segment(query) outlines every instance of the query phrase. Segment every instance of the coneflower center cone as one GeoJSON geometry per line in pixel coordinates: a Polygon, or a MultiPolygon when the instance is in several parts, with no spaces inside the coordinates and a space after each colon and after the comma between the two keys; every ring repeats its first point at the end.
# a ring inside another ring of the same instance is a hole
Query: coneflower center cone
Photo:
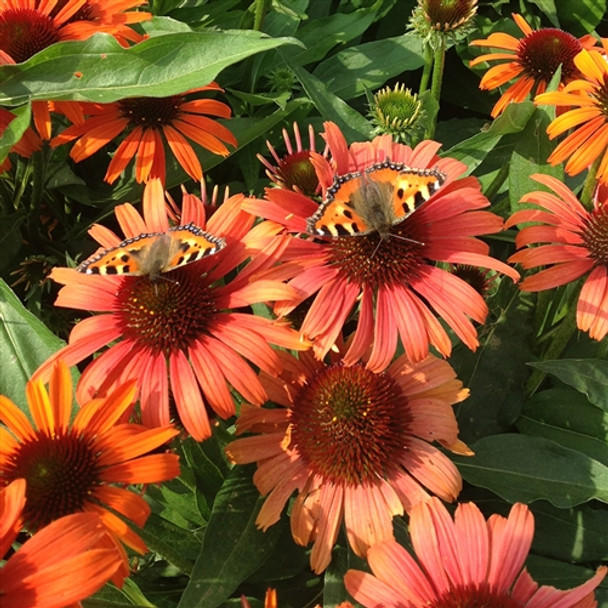
{"type": "Polygon", "coordinates": [[[592,212],[583,236],[584,241],[591,257],[600,265],[608,266],[608,206],[599,206],[592,212]]]}
{"type": "Polygon", "coordinates": [[[7,53],[16,63],[25,61],[35,54],[60,40],[60,36],[57,26],[51,18],[31,9],[20,9],[18,10],[6,10],[0,13],[0,49],[7,53]]]}
{"type": "Polygon", "coordinates": [[[332,239],[330,259],[332,263],[338,265],[349,281],[375,289],[380,286],[405,283],[416,278],[420,266],[424,261],[421,254],[424,243],[419,230],[410,229],[409,219],[391,228],[391,233],[383,236],[376,232],[354,238],[344,237],[332,239]]]}
{"type": "Polygon", "coordinates": [[[446,591],[439,600],[428,603],[429,608],[521,608],[522,603],[500,592],[493,590],[485,583],[481,584],[473,584],[457,587],[453,587],[446,591]]]}
{"type": "Polygon", "coordinates": [[[2,473],[2,479],[8,482],[18,478],[27,479],[26,504],[24,511],[24,523],[32,533],[58,518],[82,510],[83,505],[90,500],[90,494],[98,482],[100,472],[92,442],[85,437],[68,432],[51,437],[40,432],[33,438],[23,442],[11,456],[2,473]]]}
{"type": "Polygon", "coordinates": [[[155,353],[168,354],[178,349],[185,350],[208,329],[211,320],[217,312],[211,290],[201,276],[187,267],[183,267],[161,275],[158,279],[152,280],[147,277],[129,277],[119,292],[117,309],[123,328],[124,337],[150,349],[155,353]]]}
{"type": "Polygon", "coordinates": [[[406,407],[407,401],[400,388],[387,373],[375,374],[359,364],[351,367],[336,364],[324,368],[311,378],[294,398],[295,407],[291,411],[290,419],[292,424],[291,445],[316,473],[337,484],[357,485],[366,482],[376,483],[390,468],[397,454],[403,450],[403,444],[410,418],[406,407]]]}
{"type": "Polygon", "coordinates": [[[310,159],[310,152],[307,150],[301,150],[285,156],[280,161],[276,170],[276,177],[283,183],[285,188],[299,191],[308,196],[314,196],[318,188],[319,183],[318,178],[310,159]]]}
{"type": "Polygon", "coordinates": [[[164,98],[131,98],[120,100],[118,103],[121,113],[133,126],[150,127],[169,125],[180,115],[182,105],[184,100],[181,96],[177,95],[164,98]]]}
{"type": "Polygon", "coordinates": [[[579,72],[574,63],[574,58],[583,48],[579,40],[568,33],[556,28],[546,28],[533,32],[523,38],[519,41],[517,53],[519,61],[528,76],[538,81],[549,82],[561,64],[561,81],[566,82],[578,76],[579,72]]]}

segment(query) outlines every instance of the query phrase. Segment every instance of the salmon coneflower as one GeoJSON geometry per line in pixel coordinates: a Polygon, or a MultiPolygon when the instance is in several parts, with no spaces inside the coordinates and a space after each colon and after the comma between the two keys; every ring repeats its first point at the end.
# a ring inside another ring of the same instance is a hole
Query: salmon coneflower
{"type": "Polygon", "coordinates": [[[28,531],[34,532],[65,515],[80,512],[96,513],[111,532],[128,546],[141,553],[147,551],[144,542],[113,510],[142,528],[151,510],[144,498],[116,484],[147,484],[164,482],[179,475],[178,455],[167,453],[147,454],[164,445],[178,433],[172,426],[151,430],[135,424],[121,423],[122,417],[133,405],[136,394],[135,382],[121,385],[104,397],[85,402],[70,423],[72,404],[72,382],[69,370],[63,361],[58,361],[51,367],[48,391],[41,380],[30,380],[25,388],[33,425],[9,398],[0,395],[0,421],[7,427],[1,432],[0,451],[0,486],[20,478],[27,480],[26,503],[23,512],[23,524],[28,531]]]}
{"type": "MultiPolygon", "coordinates": [[[[503,225],[501,218],[482,209],[490,204],[481,192],[479,182],[473,177],[458,178],[467,167],[455,159],[437,157],[439,143],[427,140],[412,148],[394,142],[389,135],[379,136],[371,142],[354,143],[350,148],[336,125],[327,122],[325,135],[333,163],[316,153],[312,157],[325,197],[329,189],[336,198],[344,181],[348,196],[357,189],[357,181],[346,175],[362,171],[358,188],[374,179],[374,167],[385,167],[379,174],[397,179],[401,171],[390,166],[413,168],[424,176],[427,171],[443,175],[444,184],[408,217],[391,227],[389,234],[371,233],[307,240],[294,238],[276,272],[280,277],[292,276],[288,283],[299,291],[298,298],[275,305],[275,313],[286,316],[309,297],[312,301],[301,326],[302,337],[312,341],[318,357],[323,358],[340,336],[344,326],[358,306],[354,337],[344,358],[347,364],[356,363],[373,343],[366,367],[379,372],[389,364],[398,347],[399,337],[409,358],[416,362],[428,355],[430,343],[441,355],[449,356],[452,346],[448,334],[435,315],[440,316],[469,349],[478,347],[477,333],[472,321],[483,324],[489,310],[482,297],[464,281],[434,263],[465,264],[495,270],[517,280],[519,275],[513,268],[489,256],[489,247],[477,236],[499,232],[503,225]]],[[[244,209],[283,224],[289,232],[307,232],[307,221],[319,208],[317,202],[297,192],[272,188],[266,191],[266,201],[246,201],[244,209]]],[[[391,204],[390,192],[383,204],[391,204]]],[[[341,221],[349,226],[346,215],[341,221]]],[[[390,182],[382,188],[394,187],[390,182]]]]}
{"type": "MultiPolygon", "coordinates": [[[[316,137],[314,129],[310,124],[308,129],[309,143],[307,149],[303,146],[298,124],[294,123],[293,127],[295,144],[294,146],[287,130],[283,129],[282,134],[286,149],[286,153],[282,157],[268,140],[266,144],[274,160],[274,165],[260,154],[256,156],[265,167],[268,178],[279,188],[296,191],[311,197],[319,194],[321,189],[317,175],[311,160],[311,153],[316,152],[316,137]]],[[[327,146],[323,154],[327,156],[327,146]]]]}
{"type": "MultiPolygon", "coordinates": [[[[122,45],[127,45],[129,41],[137,42],[144,38],[132,29],[129,25],[152,18],[150,13],[129,10],[146,3],[142,0],[4,0],[0,5],[0,64],[17,63],[24,62],[37,53],[57,42],[87,39],[97,32],[112,34],[122,45]]],[[[32,105],[33,120],[37,130],[41,137],[46,140],[50,139],[52,126],[50,112],[54,110],[63,113],[74,121],[80,116],[77,102],[61,101],[62,102],[34,101],[32,105]]]]}
{"type": "MultiPolygon", "coordinates": [[[[255,218],[241,209],[245,196],[237,195],[225,200],[207,221],[203,201],[192,195],[185,195],[180,223],[207,230],[225,245],[218,253],[163,273],[161,277],[112,274],[86,274],[70,268],[55,268],[50,277],[64,285],[58,295],[56,305],[103,313],[79,322],[72,331],[68,345],[59,351],[36,372],[35,377],[47,378],[53,359],[64,358],[71,365],[81,361],[105,346],[110,347],[87,366],[78,384],[77,395],[79,402],[105,392],[117,384],[133,379],[139,384],[142,423],[150,428],[170,423],[173,401],[179,419],[189,434],[199,441],[212,435],[206,405],[224,419],[236,412],[230,386],[252,403],[263,403],[267,397],[249,362],[270,373],[277,373],[281,365],[269,343],[296,350],[307,348],[297,333],[281,323],[247,311],[250,305],[294,297],[294,290],[277,280],[257,279],[256,275],[274,265],[284,246],[284,237],[274,238],[281,227],[267,221],[254,226],[255,218]]],[[[160,180],[151,180],[144,191],[143,218],[130,203],[115,208],[118,222],[127,238],[136,238],[149,233],[164,235],[169,229],[169,217],[160,180]]],[[[123,239],[97,224],[89,233],[105,248],[117,247],[123,239]]]]}
{"type": "Polygon", "coordinates": [[[522,39],[503,32],[492,33],[487,39],[473,40],[470,45],[499,49],[503,51],[481,55],[469,62],[472,67],[484,62],[498,60],[503,62],[490,68],[481,79],[480,87],[483,91],[497,88],[510,81],[516,79],[501,96],[491,112],[493,119],[501,114],[510,103],[522,102],[532,95],[543,93],[559,67],[561,66],[560,88],[572,80],[580,77],[580,72],[574,61],[575,56],[581,51],[595,46],[597,40],[588,34],[579,39],[568,33],[557,28],[542,28],[534,31],[520,14],[513,14],[513,19],[524,35],[522,39]]]}
{"type": "Polygon", "coordinates": [[[256,435],[237,439],[226,447],[227,456],[237,464],[258,463],[253,480],[260,493],[267,497],[255,522],[264,531],[278,520],[291,494],[298,492],[290,517],[292,534],[296,542],[304,546],[312,542],[311,567],[318,574],[327,567],[343,520],[349,544],[357,555],[364,556],[371,545],[382,539],[393,538],[393,517],[410,511],[416,503],[434,494],[447,501],[455,501],[463,482],[454,464],[433,442],[460,454],[471,455],[470,449],[458,439],[458,426],[451,406],[469,396],[449,364],[431,355],[419,363],[411,364],[405,355],[398,357],[384,372],[376,373],[359,364],[346,367],[333,351],[332,360],[326,365],[307,350],[298,359],[285,352],[280,353],[283,371],[275,378],[260,374],[270,399],[278,406],[270,410],[243,404],[236,425],[238,435],[248,432],[256,435]]]}
{"type": "MultiPolygon", "coordinates": [[[[125,554],[96,513],[77,513],[62,517],[46,526],[25,542],[0,566],[0,602],[3,608],[21,608],[28,606],[51,608],[61,608],[84,599],[96,592],[110,579],[119,588],[129,572],[125,554]]],[[[15,540],[21,527],[21,515],[26,502],[26,483],[24,479],[16,479],[0,490],[0,559],[5,555],[15,540]]]]}
{"type": "Polygon", "coordinates": [[[479,606],[530,608],[592,608],[597,605],[594,599],[594,591],[602,581],[608,569],[602,565],[589,581],[571,590],[559,590],[551,586],[539,586],[523,566],[530,549],[534,532],[534,518],[526,505],[518,503],[513,506],[508,516],[492,515],[487,521],[474,503],[466,503],[458,505],[453,519],[441,502],[434,498],[413,508],[410,518],[410,532],[415,558],[396,542],[391,540],[379,542],[368,551],[367,559],[373,574],[350,569],[343,578],[347,591],[366,608],[411,608],[479,606]]]}
{"type": "Polygon", "coordinates": [[[556,165],[566,160],[565,169],[569,175],[575,175],[588,168],[595,162],[599,162],[594,177],[603,184],[608,185],[608,39],[601,39],[604,52],[584,50],[574,58],[574,63],[582,74],[582,78],[575,80],[559,91],[545,93],[536,97],[535,103],[554,105],[560,107],[565,106],[569,108],[552,121],[546,129],[551,140],[572,129],[563,141],[559,143],[548,159],[551,164],[556,165]]]}
{"type": "Polygon", "coordinates": [[[51,145],[56,146],[77,140],[70,152],[71,158],[79,162],[89,157],[124,133],[125,137],[115,150],[104,179],[110,183],[115,182],[134,157],[136,181],[141,183],[157,177],[164,183],[166,170],[165,153],[165,143],[185,172],[194,180],[201,181],[203,173],[200,162],[188,139],[218,155],[227,156],[230,152],[225,143],[237,147],[236,139],[228,129],[209,116],[227,118],[232,114],[229,106],[217,100],[201,98],[197,93],[222,90],[216,83],[210,84],[181,94],[163,98],[128,98],[107,104],[86,104],[87,117],[82,121],[67,128],[52,140],[51,145]]]}
{"type": "Polygon", "coordinates": [[[526,269],[546,266],[548,267],[524,279],[520,286],[521,290],[534,292],[551,289],[586,276],[579,295],[576,314],[578,328],[586,332],[595,340],[602,340],[608,333],[608,199],[597,201],[592,211],[587,211],[568,187],[553,177],[543,174],[536,174],[531,177],[554,192],[540,191],[531,192],[522,197],[521,202],[534,204],[537,208],[517,211],[506,221],[506,228],[517,224],[533,222],[537,225],[522,227],[516,237],[516,245],[520,250],[509,258],[510,263],[519,263],[526,269]]]}

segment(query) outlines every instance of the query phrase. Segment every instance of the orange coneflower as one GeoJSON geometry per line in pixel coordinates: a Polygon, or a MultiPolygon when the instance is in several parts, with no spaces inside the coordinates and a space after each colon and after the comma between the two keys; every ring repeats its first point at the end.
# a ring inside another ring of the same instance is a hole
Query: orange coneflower
{"type": "MultiPolygon", "coordinates": [[[[77,513],[60,518],[38,532],[17,549],[0,568],[0,601],[3,608],[21,608],[25,606],[40,608],[61,608],[86,598],[96,592],[110,579],[119,587],[128,573],[125,555],[96,513],[77,513]]],[[[16,479],[6,487],[0,489],[0,559],[4,556],[15,539],[21,526],[21,515],[26,502],[26,483],[24,479],[16,479]]]]}
{"type": "Polygon", "coordinates": [[[349,569],[344,580],[347,591],[366,608],[426,608],[430,606],[492,606],[528,608],[591,608],[597,605],[594,599],[594,591],[606,574],[607,568],[603,565],[589,581],[571,590],[559,590],[550,586],[539,586],[523,566],[531,546],[534,530],[533,517],[527,506],[519,503],[513,506],[508,517],[493,515],[487,521],[473,502],[458,505],[453,519],[440,501],[434,498],[413,508],[410,519],[410,533],[416,559],[394,540],[382,541],[368,551],[367,559],[373,574],[349,569]]]}
{"type": "Polygon", "coordinates": [[[608,334],[608,252],[606,246],[608,239],[608,200],[597,201],[592,211],[586,210],[571,190],[559,180],[545,174],[536,174],[531,177],[554,192],[540,191],[531,192],[522,197],[522,202],[535,204],[538,208],[518,210],[506,222],[507,228],[521,223],[534,222],[539,224],[522,228],[516,236],[516,246],[521,249],[508,259],[513,263],[521,263],[525,269],[549,266],[543,270],[525,278],[520,287],[525,291],[539,291],[553,288],[586,276],[578,299],[577,312],[577,325],[594,339],[601,340],[608,334]],[[535,247],[528,247],[537,243],[542,243],[535,247]]]}
{"type": "Polygon", "coordinates": [[[202,177],[202,167],[188,139],[218,155],[226,156],[230,153],[225,143],[236,146],[236,140],[230,131],[209,116],[228,118],[232,112],[227,105],[217,100],[200,98],[191,94],[207,91],[222,91],[214,82],[183,94],[162,98],[129,98],[108,104],[86,104],[87,119],[67,128],[52,140],[53,147],[77,139],[69,155],[77,162],[84,160],[111,142],[123,133],[127,134],[115,151],[106,173],[105,180],[112,184],[135,157],[135,174],[137,182],[145,182],[152,178],[158,178],[165,182],[165,142],[185,172],[199,182],[202,177]]]}
{"type": "MultiPolygon", "coordinates": [[[[97,32],[109,33],[125,46],[128,41],[138,41],[143,38],[128,26],[131,24],[151,18],[151,14],[146,12],[134,12],[129,9],[145,4],[143,0],[4,0],[0,5],[0,63],[19,63],[57,42],[69,40],[82,40],[88,38],[97,32]]],[[[77,102],[57,102],[53,105],[46,101],[34,101],[32,105],[33,118],[37,130],[43,139],[51,139],[51,126],[50,109],[64,113],[72,120],[78,119],[80,115],[77,102]]]]}
{"type": "MultiPolygon", "coordinates": [[[[80,401],[105,392],[117,383],[135,379],[139,387],[143,424],[154,427],[168,424],[171,415],[170,394],[184,428],[198,440],[210,437],[211,429],[206,404],[224,419],[236,413],[230,385],[252,403],[262,403],[267,397],[248,360],[264,371],[276,373],[280,367],[278,358],[269,343],[292,349],[307,348],[296,333],[285,325],[246,311],[253,304],[293,297],[295,291],[277,280],[258,279],[256,275],[275,263],[284,241],[273,239],[280,228],[269,221],[253,226],[256,218],[241,209],[245,196],[238,195],[225,200],[207,222],[202,200],[186,194],[180,221],[183,225],[192,223],[225,241],[225,247],[215,254],[165,273],[161,277],[100,274],[91,275],[66,268],[55,268],[50,277],[65,285],[58,294],[57,305],[104,313],[79,322],[74,328],[68,344],[36,372],[37,377],[48,378],[51,360],[62,357],[72,364],[81,361],[104,346],[110,347],[86,367],[78,386],[77,396],[80,401]]],[[[144,218],[129,203],[115,208],[118,221],[126,237],[137,237],[144,233],[166,233],[170,227],[162,184],[153,179],[144,190],[144,218]]],[[[104,247],[115,247],[123,240],[102,226],[94,226],[90,234],[104,247]]]]}
{"type": "Polygon", "coordinates": [[[448,501],[455,501],[461,489],[462,480],[455,466],[432,442],[437,441],[444,447],[462,454],[472,454],[458,438],[458,428],[452,406],[469,396],[448,363],[432,356],[414,365],[402,354],[384,372],[374,373],[360,364],[345,367],[336,353],[328,364],[319,361],[308,351],[296,358],[285,352],[280,353],[283,371],[275,378],[260,374],[270,399],[280,407],[264,409],[243,404],[237,423],[237,434],[250,432],[258,435],[236,439],[225,450],[232,461],[239,464],[258,462],[253,480],[261,494],[267,496],[255,523],[264,530],[277,521],[290,495],[298,493],[290,515],[292,536],[301,546],[314,542],[310,566],[318,573],[327,567],[343,520],[351,547],[357,555],[364,556],[371,545],[382,539],[393,538],[392,517],[402,514],[433,493],[448,501]]]}
{"type": "Polygon", "coordinates": [[[143,540],[109,509],[113,510],[142,527],[151,509],[142,497],[115,484],[157,483],[179,476],[178,456],[168,453],[146,454],[163,445],[178,433],[172,426],[151,430],[135,424],[120,423],[122,415],[132,407],[136,390],[133,382],[119,387],[104,397],[85,402],[71,422],[72,398],[72,381],[67,366],[60,360],[52,366],[49,373],[50,383],[48,391],[41,380],[30,380],[25,390],[33,423],[6,397],[0,395],[0,421],[7,427],[0,429],[0,486],[20,478],[27,480],[26,503],[23,512],[24,525],[28,531],[35,531],[65,515],[78,512],[97,513],[108,529],[129,546],[142,553],[146,550],[143,540]]]}
{"type": "MultiPolygon", "coordinates": [[[[299,297],[274,308],[276,312],[286,315],[309,297],[312,301],[301,326],[303,337],[314,341],[313,348],[321,359],[337,340],[355,307],[359,306],[355,335],[345,359],[348,364],[358,361],[371,343],[374,347],[366,365],[378,372],[390,363],[397,349],[399,337],[411,361],[421,360],[428,354],[430,344],[446,357],[451,351],[451,341],[436,315],[442,318],[470,349],[478,347],[477,333],[472,321],[483,323],[488,312],[484,299],[464,281],[434,263],[467,264],[497,270],[516,280],[519,275],[512,268],[488,255],[489,247],[476,236],[501,231],[503,222],[499,217],[482,209],[490,204],[481,192],[478,181],[474,177],[458,178],[467,168],[457,160],[436,156],[440,143],[428,140],[413,148],[394,142],[389,135],[377,137],[371,142],[355,143],[349,148],[343,135],[334,123],[326,123],[325,135],[333,162],[318,154],[312,156],[325,197],[330,190],[335,201],[345,181],[348,197],[359,188],[374,188],[375,166],[384,180],[386,174],[399,178],[400,168],[409,167],[423,175],[430,170],[433,175],[443,174],[444,182],[440,189],[406,219],[392,226],[389,234],[369,233],[312,240],[295,239],[283,256],[285,264],[276,271],[283,277],[292,272],[289,284],[298,289],[299,297]],[[361,175],[352,180],[353,172],[361,175]]],[[[266,191],[267,201],[247,201],[244,207],[251,212],[281,223],[291,232],[307,231],[307,218],[318,210],[317,202],[297,192],[272,188],[266,191]]],[[[327,221],[349,223],[345,214],[337,219],[332,216],[327,221]]],[[[384,205],[392,203],[391,192],[381,198],[384,205]]],[[[381,185],[384,189],[392,187],[390,183],[381,185]]]]}
{"type": "Polygon", "coordinates": [[[575,57],[574,62],[583,77],[573,81],[560,91],[544,93],[535,99],[536,103],[575,108],[564,112],[551,122],[546,130],[551,140],[572,128],[573,130],[555,149],[548,159],[551,164],[556,165],[568,159],[564,168],[568,174],[575,175],[587,168],[595,161],[601,158],[595,177],[604,184],[608,183],[608,39],[602,39],[604,53],[594,50],[589,51],[585,50],[575,57]]]}
{"type": "Polygon", "coordinates": [[[141,36],[129,28],[125,24],[138,22],[151,18],[151,14],[146,12],[129,12],[133,8],[145,4],[144,0],[4,0],[0,5],[0,50],[14,62],[19,63],[25,61],[38,52],[57,42],[68,40],[79,40],[86,39],[99,31],[115,35],[120,40],[140,40],[141,36]]]}
{"type": "Polygon", "coordinates": [[[530,94],[534,95],[544,92],[557,70],[561,66],[560,87],[581,75],[573,59],[583,49],[592,47],[597,43],[592,36],[586,35],[579,39],[564,31],[557,28],[542,28],[534,31],[520,14],[513,14],[513,18],[525,37],[519,39],[502,32],[492,33],[487,39],[473,40],[470,45],[501,49],[507,52],[490,53],[479,56],[470,62],[470,67],[486,61],[500,60],[504,62],[489,69],[484,75],[480,83],[480,88],[486,90],[497,88],[515,78],[517,79],[502,95],[490,113],[494,118],[501,114],[510,103],[524,101],[530,94]]]}

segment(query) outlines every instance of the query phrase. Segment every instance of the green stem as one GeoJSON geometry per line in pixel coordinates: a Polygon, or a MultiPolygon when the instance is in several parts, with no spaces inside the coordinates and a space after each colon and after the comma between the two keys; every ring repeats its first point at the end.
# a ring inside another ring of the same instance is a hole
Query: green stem
{"type": "Polygon", "coordinates": [[[271,0],[254,0],[254,19],[253,30],[257,31],[261,31],[262,25],[266,14],[271,6],[271,0]]]}
{"type": "Polygon", "coordinates": [[[425,48],[425,60],[419,88],[419,96],[427,90],[433,64],[433,58],[431,45],[427,44],[425,48]]]}
{"type": "MultiPolygon", "coordinates": [[[[438,37],[437,40],[438,44],[436,49],[435,49],[433,61],[433,70],[431,86],[431,95],[439,108],[440,95],[445,62],[445,43],[443,37],[438,37]]],[[[425,138],[430,140],[434,135],[437,117],[436,114],[429,125],[425,134],[425,138]]]]}
{"type": "Polygon", "coordinates": [[[501,167],[496,176],[489,186],[487,188],[484,194],[490,202],[499,190],[507,178],[509,174],[509,164],[504,163],[501,167]]]}
{"type": "MultiPolygon", "coordinates": [[[[550,344],[542,356],[542,360],[550,360],[558,358],[561,354],[577,329],[576,322],[576,305],[574,304],[563,319],[552,335],[550,344]]],[[[534,394],[546,376],[546,372],[536,369],[531,374],[526,384],[526,391],[528,395],[534,394]]]]}
{"type": "Polygon", "coordinates": [[[593,163],[589,168],[580,197],[580,200],[583,206],[588,210],[593,210],[593,205],[592,198],[597,182],[596,174],[601,160],[601,155],[593,163]]]}

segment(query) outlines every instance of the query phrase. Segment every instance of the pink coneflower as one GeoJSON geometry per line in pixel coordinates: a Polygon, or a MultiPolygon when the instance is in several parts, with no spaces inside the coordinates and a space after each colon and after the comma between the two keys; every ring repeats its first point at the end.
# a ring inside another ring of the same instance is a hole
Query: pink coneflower
{"type": "Polygon", "coordinates": [[[591,608],[597,605],[594,599],[594,590],[605,576],[607,568],[603,565],[590,580],[576,588],[565,591],[549,586],[539,586],[523,566],[532,542],[534,530],[533,517],[527,506],[519,503],[513,506],[508,517],[493,515],[487,521],[473,502],[458,505],[453,519],[440,501],[434,498],[413,508],[410,519],[410,533],[416,559],[394,540],[382,541],[368,550],[367,559],[373,574],[350,569],[345,576],[345,584],[349,593],[366,608],[412,608],[478,606],[533,608],[591,608]]]}
{"type": "MultiPolygon", "coordinates": [[[[440,143],[425,140],[414,149],[394,142],[387,134],[370,142],[356,143],[349,147],[336,125],[327,122],[325,136],[333,159],[331,163],[319,154],[313,154],[312,159],[325,195],[337,176],[368,169],[379,163],[395,163],[420,170],[435,170],[445,175],[445,183],[430,199],[402,222],[392,226],[388,235],[373,232],[369,234],[312,240],[295,239],[283,257],[284,263],[277,271],[282,278],[292,272],[289,284],[300,291],[297,299],[281,303],[274,310],[285,316],[309,297],[312,302],[301,326],[302,336],[314,341],[314,350],[321,359],[337,340],[351,314],[359,307],[354,338],[343,360],[349,365],[361,358],[371,342],[373,347],[367,366],[379,372],[390,363],[400,340],[410,359],[417,362],[427,355],[430,344],[446,357],[451,351],[450,338],[436,317],[441,317],[460,339],[472,350],[479,345],[473,321],[483,323],[488,312],[484,299],[467,283],[434,263],[463,264],[497,270],[516,280],[520,277],[514,269],[488,255],[489,247],[476,237],[501,231],[503,220],[489,212],[480,210],[490,204],[481,192],[478,181],[474,177],[458,178],[467,168],[455,159],[437,157],[440,143]]],[[[246,210],[282,223],[289,231],[306,232],[308,219],[318,208],[318,203],[299,193],[275,188],[267,190],[266,201],[246,202],[246,210]]]]}
{"type": "MultiPolygon", "coordinates": [[[[110,346],[85,369],[78,386],[77,396],[80,401],[105,392],[117,383],[135,379],[140,390],[141,415],[144,425],[154,427],[169,424],[173,399],[181,423],[194,438],[201,440],[212,435],[206,405],[223,418],[233,416],[235,408],[230,386],[252,403],[262,404],[267,396],[248,361],[271,374],[280,370],[279,359],[269,343],[296,350],[308,347],[284,324],[243,310],[253,304],[293,297],[293,289],[276,280],[256,279],[256,275],[275,263],[282,248],[282,239],[274,239],[279,227],[268,221],[253,227],[255,218],[242,210],[243,194],[225,200],[207,222],[203,202],[190,194],[184,200],[180,221],[182,225],[191,223],[222,239],[225,245],[218,253],[163,273],[161,277],[100,274],[90,275],[67,268],[55,268],[50,277],[64,285],[57,298],[57,305],[103,313],[79,322],[72,331],[68,345],[59,351],[36,372],[36,377],[47,378],[53,360],[63,358],[73,365],[105,347],[110,346]]],[[[115,208],[119,224],[128,239],[148,233],[170,238],[168,213],[160,180],[151,180],[145,189],[143,218],[129,203],[115,208]]],[[[117,247],[123,239],[97,224],[90,232],[103,247],[117,247]]]]}
{"type": "Polygon", "coordinates": [[[522,202],[535,204],[538,208],[518,210],[506,222],[507,227],[526,222],[534,222],[538,224],[522,228],[516,236],[516,245],[520,250],[508,259],[513,263],[520,263],[526,269],[546,266],[548,267],[524,279],[520,286],[522,290],[535,292],[553,288],[586,276],[579,297],[577,307],[577,325],[594,339],[601,340],[608,334],[608,251],[606,245],[608,241],[608,205],[604,200],[596,201],[593,211],[587,211],[568,187],[554,177],[536,173],[532,178],[551,189],[553,193],[542,191],[531,192],[522,197],[522,202]]]}
{"type": "MultiPolygon", "coordinates": [[[[268,140],[266,143],[275,163],[274,165],[260,154],[256,155],[266,169],[266,173],[270,180],[280,188],[297,191],[307,196],[313,196],[319,194],[321,189],[317,175],[311,160],[311,153],[316,152],[316,138],[314,128],[310,124],[308,129],[309,141],[307,149],[303,146],[298,124],[294,123],[293,127],[294,133],[295,145],[292,144],[290,136],[286,129],[282,131],[286,152],[283,156],[279,155],[272,144],[268,140]]],[[[327,147],[323,155],[327,156],[327,147]]]]}
{"type": "Polygon", "coordinates": [[[469,396],[448,363],[432,356],[412,365],[402,354],[384,372],[374,373],[361,364],[345,366],[337,354],[329,365],[321,362],[309,350],[297,358],[281,352],[282,372],[275,378],[260,374],[269,399],[279,406],[269,410],[243,404],[237,423],[237,434],[252,432],[254,436],[237,439],[225,449],[232,461],[241,464],[258,462],[253,480],[261,494],[267,496],[255,523],[264,530],[276,522],[291,495],[298,493],[290,515],[292,535],[301,546],[312,542],[311,566],[315,572],[322,572],[330,562],[332,549],[343,521],[349,542],[356,555],[365,556],[368,548],[380,539],[393,538],[392,517],[402,514],[433,493],[448,501],[456,500],[463,482],[455,466],[432,442],[436,441],[446,448],[462,454],[472,454],[458,438],[458,426],[451,406],[469,396]]]}
{"type": "MultiPolygon", "coordinates": [[[[0,568],[0,596],[3,608],[21,608],[28,606],[51,608],[61,608],[88,597],[97,591],[110,579],[119,587],[128,573],[126,566],[126,557],[98,516],[93,513],[78,513],[63,517],[51,523],[21,545],[0,568]]],[[[4,557],[20,530],[21,513],[25,505],[26,483],[24,479],[17,479],[6,487],[0,489],[0,557],[4,557]]]]}

